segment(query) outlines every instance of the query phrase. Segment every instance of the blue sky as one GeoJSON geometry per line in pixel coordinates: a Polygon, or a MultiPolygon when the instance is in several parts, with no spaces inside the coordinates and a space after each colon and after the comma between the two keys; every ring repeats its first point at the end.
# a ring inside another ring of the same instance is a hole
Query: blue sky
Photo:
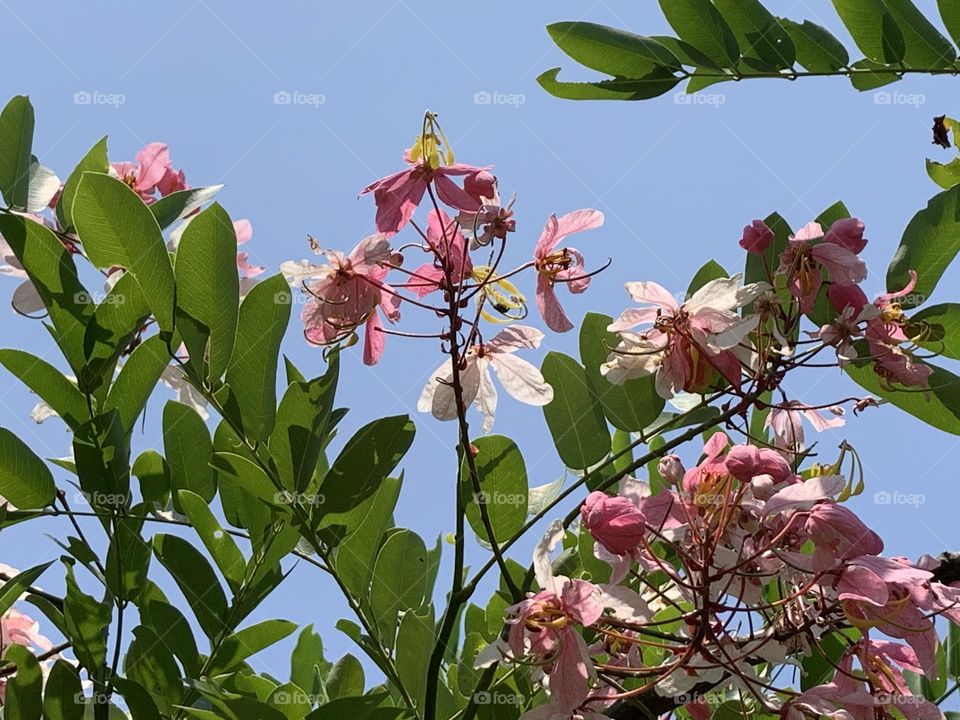
{"type": "MultiPolygon", "coordinates": [[[[941,152],[930,144],[931,117],[956,113],[956,78],[911,78],[877,93],[856,94],[843,79],[730,83],[714,87],[698,102],[673,93],[645,103],[572,103],[549,97],[534,82],[540,71],[560,65],[567,80],[589,77],[553,45],[543,28],[552,21],[585,19],[653,35],[670,31],[654,2],[616,2],[486,3],[398,0],[369,0],[364,3],[276,3],[270,6],[181,0],[149,5],[60,3],[55,9],[26,0],[0,0],[6,96],[29,93],[39,115],[35,153],[64,177],[99,136],[109,134],[111,160],[130,159],[146,141],[164,140],[191,185],[226,183],[220,199],[233,216],[253,221],[252,261],[275,270],[283,260],[307,257],[307,232],[324,246],[348,248],[372,230],[373,203],[356,193],[371,180],[400,168],[402,151],[416,136],[424,109],[435,110],[463,162],[495,165],[505,196],[517,192],[518,229],[510,253],[519,262],[527,258],[548,214],[595,206],[607,215],[606,225],[576,243],[594,266],[612,257],[613,264],[585,295],[565,302],[575,322],[589,309],[616,315],[627,303],[623,281],[651,279],[682,292],[699,265],[712,257],[733,271],[743,263],[737,242],[743,224],[777,209],[797,228],[840,198],[867,223],[868,295],[881,292],[885,270],[909,219],[937,190],[924,173],[923,159],[941,152]]],[[[887,553],[913,556],[956,548],[958,441],[887,407],[851,419],[843,431],[820,438],[827,459],[844,436],[863,454],[869,486],[854,506],[887,539],[887,553]],[[916,493],[918,505],[876,503],[875,492],[916,493]]],[[[433,341],[391,339],[382,365],[364,369],[354,348],[345,364],[340,403],[353,409],[341,427],[350,432],[377,415],[414,411],[420,388],[440,361],[433,341]]],[[[454,427],[418,416],[418,439],[405,463],[406,483],[396,520],[432,541],[453,529],[454,427]]],[[[255,617],[281,616],[320,627],[333,657],[354,648],[331,626],[346,610],[328,579],[303,564],[255,617]]],[[[502,393],[496,431],[516,438],[524,453],[532,485],[548,482],[563,472],[538,409],[515,404],[502,393]]],[[[67,454],[69,437],[55,420],[37,428],[27,417],[36,399],[9,377],[1,390],[3,422],[48,457],[67,454]]],[[[5,532],[0,561],[26,567],[58,554],[44,534],[66,535],[65,521],[5,532]]],[[[792,386],[797,399],[818,403],[858,392],[838,371],[811,371],[792,386]]],[[[43,329],[7,311],[0,311],[3,343],[52,357],[43,329]]],[[[770,1],[775,13],[820,22],[852,45],[827,0],[770,1]]],[[[283,350],[307,372],[322,370],[320,350],[306,346],[294,318],[283,350]]],[[[288,645],[259,658],[257,668],[286,678],[288,645]]],[[[150,421],[137,439],[138,448],[161,447],[158,423],[150,421]]],[[[544,347],[576,354],[576,334],[548,337],[544,347]]],[[[933,301],[955,301],[956,271],[943,279],[933,301]]],[[[160,389],[147,410],[156,418],[167,395],[160,389]]],[[[0,291],[7,298],[16,285],[5,280],[0,291]]],[[[934,1],[917,2],[932,14],[934,1]]]]}

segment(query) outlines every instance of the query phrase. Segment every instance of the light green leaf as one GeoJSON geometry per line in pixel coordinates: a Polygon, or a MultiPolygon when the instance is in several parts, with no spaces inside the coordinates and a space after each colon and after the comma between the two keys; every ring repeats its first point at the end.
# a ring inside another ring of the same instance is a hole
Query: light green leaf
{"type": "Polygon", "coordinates": [[[735,34],[723,16],[709,0],[659,0],[660,6],[667,20],[680,39],[688,43],[703,53],[719,66],[725,68],[732,68],[736,66],[741,53],[735,34]]]}
{"type": "Polygon", "coordinates": [[[0,427],[0,496],[19,509],[38,509],[50,505],[55,498],[56,488],[52,474],[45,464],[27,445],[8,429],[0,427]]]}
{"type": "Polygon", "coordinates": [[[0,189],[8,206],[22,210],[27,207],[30,183],[30,172],[32,160],[32,148],[35,120],[33,108],[27,96],[15,96],[4,108],[0,115],[0,189]]]}
{"type": "Polygon", "coordinates": [[[224,531],[219,522],[210,510],[209,501],[189,490],[181,489],[178,493],[180,505],[233,592],[237,592],[244,581],[246,562],[240,550],[230,534],[224,531]]]}
{"type": "Polygon", "coordinates": [[[3,654],[3,660],[16,666],[16,675],[6,679],[4,703],[4,716],[15,720],[41,720],[43,707],[42,700],[43,677],[39,662],[30,649],[22,645],[12,644],[7,646],[3,654]]]}
{"type": "Polygon", "coordinates": [[[358,659],[351,654],[346,654],[334,664],[326,679],[326,689],[329,697],[333,698],[362,696],[365,688],[365,676],[363,667],[358,659]]]}
{"type": "Polygon", "coordinates": [[[163,431],[164,449],[171,476],[171,487],[175,508],[179,511],[183,511],[180,501],[179,490],[188,490],[195,493],[208,503],[212,500],[216,492],[213,470],[210,466],[213,452],[213,444],[208,430],[203,420],[193,408],[173,400],[166,402],[163,412],[163,431]]]}
{"type": "Polygon", "coordinates": [[[141,343],[128,357],[109,392],[103,410],[116,409],[119,413],[125,429],[131,431],[164,370],[170,362],[170,358],[165,341],[159,336],[153,336],[141,343]]]}
{"type": "Polygon", "coordinates": [[[0,590],[0,615],[5,614],[20,598],[26,591],[50,566],[53,562],[49,562],[20,572],[12,578],[4,583],[0,590]]]}
{"type": "Polygon", "coordinates": [[[160,228],[165,229],[176,221],[186,217],[207,202],[213,199],[223,187],[223,185],[215,185],[206,187],[192,188],[175,192],[160,198],[149,206],[160,228]]]}
{"type": "Polygon", "coordinates": [[[930,159],[926,159],[926,167],[929,177],[942,188],[948,190],[960,184],[960,156],[946,164],[934,161],[930,159]]]}
{"type": "Polygon", "coordinates": [[[99,677],[103,671],[106,656],[108,631],[112,617],[112,608],[109,603],[101,602],[82,592],[75,578],[71,560],[64,560],[66,567],[66,592],[63,608],[66,629],[73,646],[73,651],[79,661],[92,677],[99,677]]]}
{"type": "MultiPolygon", "coordinates": [[[[183,694],[183,684],[180,672],[172,655],[160,639],[159,635],[165,632],[166,628],[154,629],[141,624],[133,630],[134,638],[129,645],[124,661],[124,669],[125,673],[134,686],[126,688],[125,698],[137,700],[155,713],[159,710],[167,716],[172,716],[172,710],[181,703],[183,694]],[[143,694],[137,692],[136,686],[148,694],[146,698],[139,697],[143,694]]],[[[159,720],[159,714],[154,716],[159,720]]]]}
{"type": "Polygon", "coordinates": [[[70,663],[62,659],[56,661],[49,673],[45,686],[43,705],[43,717],[47,720],[82,720],[84,713],[84,704],[76,701],[83,696],[82,684],[77,669],[70,663]]]}
{"type": "Polygon", "coordinates": [[[610,436],[601,406],[591,390],[585,369],[571,357],[551,351],[544,359],[541,370],[544,377],[554,390],[554,399],[542,409],[560,458],[567,467],[580,470],[588,468],[603,459],[610,452],[610,436]]]}
{"type": "Polygon", "coordinates": [[[709,282],[717,279],[728,278],[729,274],[720,264],[713,260],[710,260],[699,269],[692,280],[688,288],[686,295],[688,299],[693,296],[696,292],[709,282]]]}
{"type": "Polygon", "coordinates": [[[95,172],[105,174],[109,171],[109,164],[107,150],[107,137],[105,136],[94,145],[81,160],[68,177],[62,192],[55,211],[60,228],[66,232],[73,229],[72,211],[77,189],[84,172],[95,172]]]}
{"type": "Polygon", "coordinates": [[[78,388],[59,371],[44,360],[29,353],[13,349],[0,350],[0,363],[42,399],[74,430],[83,422],[89,418],[89,412],[85,398],[78,388]]]}
{"type": "Polygon", "coordinates": [[[295,623],[280,619],[273,619],[264,621],[239,631],[229,636],[224,640],[216,657],[213,673],[216,674],[228,672],[234,669],[249,657],[265,649],[291,635],[298,628],[295,623]]]}
{"type": "Polygon", "coordinates": [[[378,554],[374,569],[369,601],[375,626],[379,629],[380,640],[387,648],[392,648],[397,630],[397,620],[400,613],[417,609],[422,606],[426,596],[428,572],[427,549],[422,539],[413,531],[402,529],[395,531],[386,538],[378,554]]]}
{"type": "Polygon", "coordinates": [[[934,196],[928,203],[927,207],[916,214],[907,226],[899,247],[887,271],[887,290],[893,293],[904,288],[910,280],[909,271],[913,269],[918,275],[918,282],[912,294],[900,300],[904,307],[914,307],[929,299],[944,272],[960,250],[960,186],[934,196]]]}
{"type": "Polygon", "coordinates": [[[421,615],[415,612],[407,612],[400,622],[397,641],[397,668],[401,683],[419,704],[423,702],[427,678],[424,668],[428,667],[435,641],[433,612],[427,612],[421,615]]]}
{"type": "Polygon", "coordinates": [[[848,52],[842,43],[826,29],[819,25],[806,20],[802,24],[783,18],[778,21],[791,38],[796,48],[797,62],[809,72],[833,72],[846,67],[850,60],[848,52]]]}
{"type": "Polygon", "coordinates": [[[98,268],[123,267],[135,277],[161,329],[170,333],[173,328],[174,290],[174,274],[159,226],[149,209],[131,188],[121,181],[104,174],[88,172],[83,174],[74,201],[73,220],[87,256],[98,268]]]}
{"type": "Polygon", "coordinates": [[[237,243],[231,218],[219,204],[215,203],[191,220],[184,232],[177,250],[175,272],[177,292],[176,300],[178,317],[183,313],[202,327],[204,339],[209,338],[207,347],[188,347],[192,363],[201,370],[205,359],[209,364],[206,379],[218,380],[225,372],[233,351],[236,337],[239,308],[239,282],[236,263],[237,243]]]}
{"type": "Polygon", "coordinates": [[[525,462],[519,448],[511,439],[500,435],[491,435],[477,438],[472,442],[477,451],[474,461],[477,471],[480,488],[480,498],[473,485],[465,458],[461,464],[460,476],[461,492],[465,500],[465,513],[470,526],[482,541],[490,542],[481,517],[480,506],[481,498],[485,505],[496,541],[501,542],[511,537],[520,530],[526,520],[528,504],[528,482],[525,462]]]}
{"type": "Polygon", "coordinates": [[[248,294],[241,305],[235,346],[237,350],[232,356],[226,372],[226,380],[235,394],[242,418],[244,434],[250,439],[256,441],[266,440],[274,428],[276,407],[276,383],[279,347],[289,321],[291,309],[291,292],[283,276],[278,274],[256,285],[248,294]]]}
{"type": "Polygon", "coordinates": [[[348,522],[336,533],[343,536],[336,546],[336,566],[341,579],[350,591],[364,602],[367,597],[374,563],[383,535],[392,524],[393,514],[402,486],[402,478],[386,478],[375,492],[351,513],[348,522]]]}
{"type": "Polygon", "coordinates": [[[857,45],[867,58],[878,63],[899,63],[904,59],[906,48],[903,34],[895,18],[887,9],[883,0],[833,0],[834,6],[857,45]]]}

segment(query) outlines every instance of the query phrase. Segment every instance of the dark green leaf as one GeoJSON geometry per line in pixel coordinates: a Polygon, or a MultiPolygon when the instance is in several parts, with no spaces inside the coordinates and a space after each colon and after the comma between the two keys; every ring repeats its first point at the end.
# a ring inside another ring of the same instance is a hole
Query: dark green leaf
{"type": "Polygon", "coordinates": [[[561,68],[554,68],[539,75],[537,81],[546,91],[558,98],[573,100],[644,100],[660,96],[671,90],[680,82],[681,78],[675,76],[667,70],[657,69],[640,78],[607,80],[596,82],[564,82],[557,79],[561,68]]]}
{"type": "Polygon", "coordinates": [[[958,56],[952,43],[944,37],[916,6],[912,0],[884,0],[884,4],[902,32],[906,48],[904,58],[905,63],[910,67],[929,69],[949,67],[958,56]]]}
{"type": "Polygon", "coordinates": [[[745,60],[758,60],[764,65],[775,70],[790,68],[796,60],[796,49],[789,35],[778,23],[775,17],[757,0],[714,0],[714,4],[733,30],[745,60]]]}
{"type": "Polygon", "coordinates": [[[231,535],[224,531],[210,509],[208,500],[188,490],[181,490],[178,492],[180,504],[219,569],[233,592],[236,593],[242,585],[245,575],[246,561],[231,535]]]}
{"type": "Polygon", "coordinates": [[[960,359],[960,303],[946,303],[927,307],[910,317],[911,325],[907,327],[913,341],[931,351],[955,359],[960,359]],[[916,328],[917,336],[910,332],[912,328],[916,328]],[[927,332],[921,323],[930,326],[927,332]]]}
{"type": "Polygon", "coordinates": [[[115,409],[97,416],[80,427],[74,436],[73,448],[80,485],[91,505],[113,512],[127,507],[130,503],[129,480],[130,436],[125,432],[119,414],[115,409]]]}
{"type": "Polygon", "coordinates": [[[71,560],[66,562],[66,595],[64,599],[64,616],[67,634],[73,646],[73,651],[79,661],[92,677],[100,677],[105,663],[107,648],[107,636],[112,617],[112,609],[110,604],[96,600],[82,591],[76,581],[71,560]]]}
{"type": "Polygon", "coordinates": [[[379,629],[380,638],[386,647],[393,647],[397,626],[397,619],[400,613],[417,609],[424,603],[427,587],[427,549],[422,539],[411,530],[401,529],[388,536],[378,554],[374,569],[369,601],[375,626],[379,629]]]}
{"type": "Polygon", "coordinates": [[[885,65],[868,59],[864,59],[853,63],[850,67],[853,72],[849,76],[851,83],[856,90],[863,92],[869,91],[900,81],[901,77],[896,71],[896,66],[885,65]]]}
{"type": "Polygon", "coordinates": [[[107,585],[116,597],[123,601],[136,597],[146,581],[151,557],[151,548],[141,535],[144,519],[140,517],[128,516],[119,516],[114,521],[114,529],[107,555],[106,574],[107,585]]]}
{"type": "Polygon", "coordinates": [[[109,170],[109,164],[107,150],[107,137],[103,137],[91,148],[70,174],[65,184],[56,208],[56,215],[61,229],[66,232],[73,229],[72,211],[77,189],[84,172],[94,172],[106,174],[109,170]]]}
{"type": "Polygon", "coordinates": [[[274,619],[265,621],[239,631],[227,637],[221,645],[214,664],[213,674],[225,673],[234,669],[250,656],[265,649],[287,637],[295,631],[297,627],[295,623],[285,620],[274,619]]]}
{"type": "Polygon", "coordinates": [[[205,634],[210,638],[214,638],[226,628],[227,602],[217,577],[207,561],[190,543],[176,536],[161,534],[153,538],[154,552],[157,557],[170,573],[187,600],[205,634]]]}
{"type": "Polygon", "coordinates": [[[19,209],[26,209],[28,201],[34,127],[35,123],[34,110],[27,96],[15,96],[0,113],[0,189],[8,206],[19,209]]]}
{"type": "Polygon", "coordinates": [[[657,67],[664,67],[671,70],[680,70],[679,60],[661,44],[654,40],[622,30],[587,22],[558,22],[547,27],[548,32],[553,40],[567,55],[587,67],[619,78],[638,78],[647,75],[657,67]]]}
{"type": "Polygon", "coordinates": [[[43,706],[43,715],[46,720],[82,720],[84,713],[84,704],[77,701],[83,697],[83,688],[77,669],[70,663],[62,659],[56,661],[49,673],[45,686],[43,706]]]}
{"type": "Polygon", "coordinates": [[[688,288],[686,295],[688,299],[693,296],[696,292],[709,282],[717,279],[728,278],[729,274],[720,264],[713,260],[710,260],[699,269],[692,280],[688,288]]]}
{"type": "Polygon", "coordinates": [[[953,39],[956,43],[960,44],[960,5],[953,0],[937,0],[938,7],[945,26],[953,39]]]}
{"type": "MultiPolygon", "coordinates": [[[[158,709],[167,716],[172,716],[174,708],[181,702],[183,693],[180,673],[172,654],[168,651],[159,637],[165,628],[154,629],[141,625],[133,630],[134,638],[131,642],[124,659],[124,670],[129,679],[147,691],[158,709]]],[[[131,695],[136,694],[135,690],[131,689],[131,695]]]]}
{"type": "Polygon", "coordinates": [[[362,696],[365,688],[365,676],[363,668],[358,659],[351,654],[347,654],[334,664],[326,679],[326,690],[329,697],[334,698],[362,696]]]}
{"type": "Polygon", "coordinates": [[[796,48],[797,62],[810,72],[833,72],[846,67],[849,63],[849,55],[843,44],[825,28],[809,21],[805,21],[801,24],[781,17],[780,23],[791,38],[796,48]]]}
{"type": "Polygon", "coordinates": [[[170,358],[165,341],[159,336],[152,336],[139,345],[128,357],[109,392],[104,406],[105,410],[115,409],[119,412],[124,428],[131,431],[164,370],[170,362],[170,358]]]}
{"type": "Polygon", "coordinates": [[[544,377],[554,390],[554,399],[542,409],[560,458],[567,467],[582,470],[588,468],[603,459],[610,452],[610,436],[601,406],[591,391],[585,369],[571,357],[551,351],[544,359],[541,370],[544,377]]]}
{"type": "Polygon", "coordinates": [[[903,34],[894,17],[887,9],[883,0],[833,0],[834,6],[857,45],[867,58],[878,63],[899,63],[904,59],[906,48],[903,34]]]}
{"type": "Polygon", "coordinates": [[[401,620],[397,640],[397,668],[401,683],[418,703],[422,703],[426,686],[427,674],[423,669],[429,666],[429,661],[435,642],[433,612],[428,612],[421,615],[415,612],[407,612],[401,620]]]}
{"type": "Polygon", "coordinates": [[[714,5],[708,0],[660,0],[659,4],[668,22],[680,38],[700,51],[722,68],[734,68],[740,57],[740,50],[735,34],[728,23],[714,5]]]}
{"type": "Polygon", "coordinates": [[[21,572],[0,586],[0,615],[5,614],[19,599],[26,591],[50,566],[53,562],[49,562],[21,572]]]}
{"type": "Polygon", "coordinates": [[[39,663],[35,655],[26,646],[15,644],[8,645],[3,654],[3,660],[16,666],[16,675],[6,680],[4,703],[4,716],[14,720],[41,720],[43,707],[42,700],[43,677],[39,663]]]}
{"type": "Polygon", "coordinates": [[[178,490],[188,490],[195,493],[208,503],[214,498],[216,489],[213,470],[210,466],[213,452],[213,446],[209,432],[202,418],[190,406],[171,400],[165,405],[163,413],[163,436],[166,459],[169,466],[174,507],[182,512],[178,490]]]}
{"type": "Polygon", "coordinates": [[[392,524],[393,513],[402,487],[402,478],[386,478],[380,485],[376,492],[358,506],[344,526],[343,536],[336,546],[336,566],[341,579],[349,590],[364,602],[367,597],[374,563],[383,535],[392,524]]]}
{"type": "Polygon", "coordinates": [[[142,329],[150,313],[150,309],[137,282],[132,275],[124,273],[96,309],[86,328],[83,345],[86,364],[82,377],[83,387],[93,390],[105,383],[109,385],[118,359],[130,346],[133,340],[142,329]]]}

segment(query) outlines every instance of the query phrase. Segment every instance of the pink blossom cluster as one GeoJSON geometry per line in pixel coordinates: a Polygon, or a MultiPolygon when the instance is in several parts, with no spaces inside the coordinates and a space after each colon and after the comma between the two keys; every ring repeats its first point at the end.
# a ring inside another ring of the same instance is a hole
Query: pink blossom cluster
{"type": "Polygon", "coordinates": [[[511,279],[529,271],[536,274],[535,304],[546,326],[557,333],[573,329],[555,291],[563,285],[574,294],[584,293],[593,278],[580,251],[565,244],[567,237],[603,225],[603,214],[590,208],[548,218],[528,260],[510,270],[501,269],[509,241],[518,229],[513,200],[504,205],[492,167],[457,163],[435,115],[427,113],[421,134],[404,154],[405,168],[369,184],[360,195],[372,195],[376,206],[376,233],[361,240],[349,253],[321,248],[312,237],[309,244],[322,261],[289,261],[281,267],[292,286],[305,292],[307,299],[301,313],[305,338],[315,345],[353,344],[364,330],[363,362],[374,366],[384,354],[387,334],[440,340],[447,361],[432,374],[419,399],[418,408],[444,421],[457,417],[458,406],[474,404],[483,415],[485,431],[492,428],[498,398],[491,371],[497,375],[503,388],[515,399],[531,405],[545,405],[554,395],[538,369],[516,353],[539,347],[545,335],[535,328],[515,323],[527,317],[527,300],[511,279]],[[387,326],[399,323],[403,308],[418,308],[441,320],[440,330],[432,332],[402,332],[387,326]],[[510,325],[498,333],[489,334],[484,325],[510,325]],[[423,204],[428,205],[421,222],[415,216],[423,204]],[[406,231],[410,238],[398,241],[399,233],[406,231]]]}
{"type": "MultiPolygon", "coordinates": [[[[29,648],[35,652],[48,652],[52,650],[53,646],[49,639],[39,633],[39,624],[28,616],[21,613],[15,607],[0,615],[0,657],[2,657],[6,649],[12,645],[19,645],[29,648]]],[[[4,705],[5,697],[6,681],[5,677],[0,677],[0,708],[4,705]]],[[[6,577],[14,577],[18,572],[6,565],[0,564],[0,570],[6,577]]],[[[0,580],[0,588],[5,583],[0,580]]]]}
{"type": "MultiPolygon", "coordinates": [[[[540,591],[508,609],[509,638],[483,652],[479,665],[495,660],[531,665],[549,694],[550,702],[525,715],[523,720],[596,717],[614,702],[652,693],[671,699],[732,692],[751,699],[759,710],[794,720],[821,716],[868,720],[898,708],[907,718],[941,718],[935,705],[913,694],[902,673],[907,670],[935,680],[937,673],[937,616],[960,624],[960,582],[950,586],[935,581],[930,562],[883,556],[883,540],[843,503],[847,481],[832,467],[815,466],[798,474],[780,452],[751,445],[731,445],[726,433],[718,432],[704,445],[702,459],[688,470],[678,456],[664,456],[658,468],[665,486],[656,494],[645,481],[623,479],[615,496],[593,491],[581,507],[581,530],[595,539],[594,554],[611,567],[608,583],[554,576],[549,554],[565,535],[557,522],[534,553],[540,591]],[[777,673],[811,655],[830,657],[820,643],[841,632],[847,647],[834,663],[832,679],[801,692],[784,686],[777,673]]],[[[692,701],[686,706],[694,718],[709,718],[708,705],[692,701]]]]}

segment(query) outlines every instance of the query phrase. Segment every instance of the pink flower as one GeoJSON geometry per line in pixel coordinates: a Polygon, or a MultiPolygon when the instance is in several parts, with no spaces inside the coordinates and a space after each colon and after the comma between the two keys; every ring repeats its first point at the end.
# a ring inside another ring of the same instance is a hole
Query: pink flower
{"type": "Polygon", "coordinates": [[[789,239],[789,245],[782,255],[778,272],[786,276],[788,289],[800,302],[801,311],[809,315],[813,310],[815,300],[823,282],[823,269],[827,270],[831,282],[836,285],[854,285],[864,280],[867,275],[866,265],[852,248],[858,245],[850,239],[849,235],[838,232],[824,237],[821,226],[817,223],[810,223],[789,239]]]}
{"type": "MultiPolygon", "coordinates": [[[[505,329],[488,342],[476,345],[467,351],[460,377],[465,405],[475,403],[484,418],[483,430],[488,433],[493,427],[497,403],[497,393],[490,374],[491,369],[495,371],[505,390],[518,401],[535,406],[547,405],[553,398],[553,388],[546,382],[538,369],[528,362],[513,355],[519,349],[533,349],[538,348],[545,334],[532,327],[516,325],[505,329]]],[[[432,413],[438,420],[452,420],[458,416],[456,399],[452,384],[453,375],[449,360],[435,372],[424,388],[418,402],[418,411],[432,413]]]]}
{"type": "Polygon", "coordinates": [[[765,422],[765,428],[772,430],[777,448],[788,454],[799,454],[804,448],[804,442],[805,438],[802,420],[806,418],[818,433],[827,429],[840,427],[845,424],[842,408],[837,407],[828,409],[835,417],[827,418],[818,410],[805,405],[798,401],[790,401],[772,409],[765,422]]]}
{"type": "Polygon", "coordinates": [[[294,287],[302,284],[311,296],[301,313],[307,340],[312,343],[324,345],[338,342],[352,335],[360,325],[365,325],[364,363],[370,365],[377,364],[384,350],[385,338],[378,309],[392,322],[398,322],[400,299],[384,281],[390,269],[386,264],[395,260],[386,237],[380,233],[363,239],[346,257],[340,251],[326,251],[328,264],[316,266],[305,261],[284,263],[280,268],[294,287]]]}
{"type": "Polygon", "coordinates": [[[763,475],[770,478],[771,484],[775,485],[785,481],[793,475],[791,467],[779,452],[766,448],[761,448],[751,445],[738,445],[731,448],[725,459],[725,465],[728,472],[740,482],[748,483],[763,475]]]}
{"type": "Polygon", "coordinates": [[[625,497],[612,497],[602,492],[593,492],[586,499],[581,509],[581,516],[583,524],[597,542],[601,543],[610,552],[617,555],[626,555],[641,543],[647,531],[645,517],[635,504],[625,497]]]}
{"type": "Polygon", "coordinates": [[[696,466],[686,471],[682,483],[683,489],[692,496],[697,495],[701,489],[711,488],[729,476],[725,462],[724,453],[729,443],[729,437],[721,431],[713,434],[705,444],[703,450],[704,459],[696,466]]]}
{"type": "Polygon", "coordinates": [[[187,188],[183,171],[174,171],[167,144],[155,142],[147,145],[136,154],[136,162],[127,162],[111,163],[111,167],[120,179],[134,190],[147,203],[153,202],[155,193],[165,196],[187,188]]]}
{"type": "MultiPolygon", "coordinates": [[[[247,252],[243,251],[238,251],[237,256],[237,263],[238,271],[243,278],[253,278],[263,273],[265,268],[261,266],[254,266],[249,263],[249,256],[247,252]]],[[[245,244],[252,238],[253,231],[251,222],[247,218],[232,222],[237,239],[237,246],[245,244]]]]}
{"type": "Polygon", "coordinates": [[[464,191],[481,205],[498,198],[497,185],[497,178],[485,169],[479,169],[464,177],[463,186],[464,191]]]}
{"type": "Polygon", "coordinates": [[[814,559],[814,567],[819,570],[828,570],[834,568],[841,560],[847,560],[866,555],[877,555],[883,552],[884,545],[882,539],[870,529],[849,509],[832,501],[817,503],[809,512],[804,525],[805,531],[815,546],[814,559]]]}
{"type": "Polygon", "coordinates": [[[758,325],[759,315],[741,317],[736,311],[753,300],[769,288],[764,282],[740,287],[741,275],[730,278],[717,279],[707,283],[683,304],[679,304],[665,288],[653,282],[633,282],[626,285],[628,293],[644,307],[627,309],[608,329],[621,334],[621,342],[600,370],[611,382],[620,383],[632,378],[655,374],[658,393],[668,400],[680,391],[699,392],[712,387],[720,377],[739,387],[743,364],[749,360],[749,348],[742,344],[758,325]],[[653,325],[644,332],[630,331],[635,325],[653,325]]]}
{"type": "Polygon", "coordinates": [[[676,455],[671,454],[665,456],[658,461],[658,471],[662,478],[672,485],[676,486],[681,482],[686,471],[680,458],[676,455]]]}
{"type": "Polygon", "coordinates": [[[571,292],[579,294],[585,291],[589,285],[590,279],[583,270],[584,263],[582,255],[574,248],[556,248],[568,235],[602,226],[605,217],[600,211],[586,209],[569,213],[558,219],[555,214],[550,216],[535,247],[535,264],[538,274],[536,301],[541,315],[549,328],[557,332],[567,332],[574,327],[565,314],[555,294],[554,287],[557,282],[566,283],[571,292]]]}
{"type": "Polygon", "coordinates": [[[456,221],[452,220],[441,210],[439,214],[434,210],[428,214],[427,241],[431,252],[435,254],[435,261],[421,266],[414,271],[414,276],[407,285],[419,298],[445,286],[447,271],[453,284],[460,284],[469,277],[474,268],[466,246],[466,241],[460,231],[456,221]]]}
{"type": "Polygon", "coordinates": [[[774,240],[774,234],[770,228],[761,220],[754,220],[751,225],[745,227],[739,245],[750,253],[763,254],[774,240]]]}
{"type": "Polygon", "coordinates": [[[863,251],[868,242],[864,237],[865,224],[858,218],[844,218],[834,222],[830,227],[825,236],[825,241],[841,245],[857,255],[863,251]]]}

